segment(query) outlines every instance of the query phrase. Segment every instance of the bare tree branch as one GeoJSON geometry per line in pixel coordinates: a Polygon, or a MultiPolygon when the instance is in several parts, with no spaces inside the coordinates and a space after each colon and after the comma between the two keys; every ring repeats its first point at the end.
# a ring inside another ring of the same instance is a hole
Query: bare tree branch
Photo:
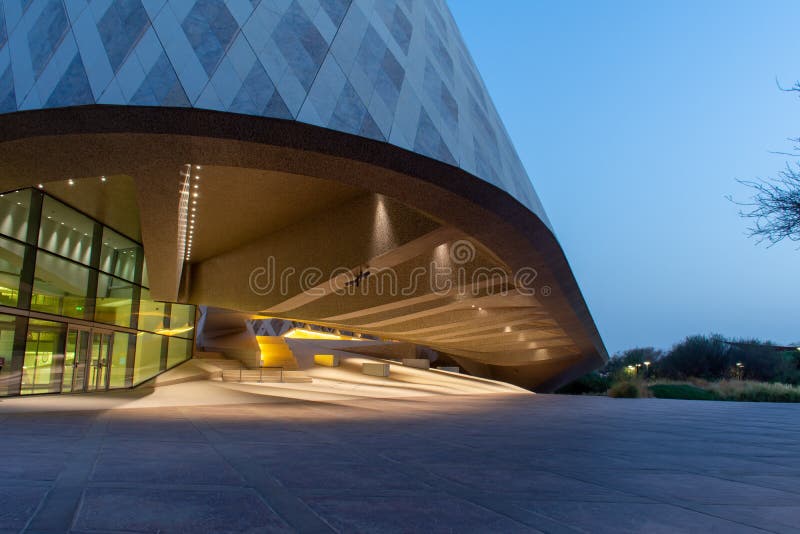
{"type": "Polygon", "coordinates": [[[760,179],[755,181],[737,180],[742,184],[752,189],[753,193],[752,199],[747,202],[734,202],[744,208],[739,212],[742,217],[751,219],[752,224],[748,229],[749,235],[756,238],[759,243],[766,241],[773,245],[785,239],[792,241],[800,241],[800,164],[796,163],[792,165],[787,163],[785,170],[781,171],[777,178],[768,180],[760,179]]]}
{"type": "MultiPolygon", "coordinates": [[[[800,161],[793,164],[787,163],[785,168],[776,178],[751,180],[737,180],[742,184],[750,188],[753,195],[749,202],[736,202],[729,195],[728,199],[740,206],[740,216],[751,220],[751,225],[748,229],[750,237],[756,238],[758,243],[766,241],[771,246],[785,239],[792,241],[800,241],[800,161]]],[[[788,139],[795,145],[792,152],[775,152],[773,153],[800,159],[800,137],[788,139]]],[[[781,91],[800,93],[800,81],[796,81],[791,87],[784,88],[776,78],[776,84],[781,91]]]]}

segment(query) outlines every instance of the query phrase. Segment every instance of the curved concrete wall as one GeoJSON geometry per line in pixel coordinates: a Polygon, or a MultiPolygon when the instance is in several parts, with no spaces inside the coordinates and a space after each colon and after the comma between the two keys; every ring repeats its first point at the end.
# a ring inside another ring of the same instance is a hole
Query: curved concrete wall
{"type": "Polygon", "coordinates": [[[443,0],[25,0],[0,2],[0,114],[22,110],[97,104],[191,107],[294,120],[383,141],[459,167],[513,195],[549,226],[549,222],[443,0]]]}

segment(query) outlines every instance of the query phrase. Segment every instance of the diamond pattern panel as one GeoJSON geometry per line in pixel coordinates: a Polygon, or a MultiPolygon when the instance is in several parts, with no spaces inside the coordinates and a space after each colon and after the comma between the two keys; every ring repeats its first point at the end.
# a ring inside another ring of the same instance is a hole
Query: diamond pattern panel
{"type": "Polygon", "coordinates": [[[547,223],[546,216],[443,0],[0,0],[0,112],[96,103],[101,104],[191,107],[300,121],[393,144],[460,167],[516,196],[547,223]]]}
{"type": "Polygon", "coordinates": [[[98,27],[100,36],[113,71],[117,72],[119,68],[149,23],[146,11],[139,0],[114,0],[100,20],[98,27]]]}
{"type": "Polygon", "coordinates": [[[67,29],[68,22],[64,6],[60,0],[47,0],[27,35],[29,50],[34,72],[37,77],[41,74],[67,29]]]}

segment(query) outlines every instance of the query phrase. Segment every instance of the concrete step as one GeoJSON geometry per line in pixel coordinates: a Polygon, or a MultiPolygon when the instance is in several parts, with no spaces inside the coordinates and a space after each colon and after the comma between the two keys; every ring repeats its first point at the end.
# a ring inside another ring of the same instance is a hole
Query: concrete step
{"type": "Polygon", "coordinates": [[[279,369],[265,369],[261,370],[257,369],[243,369],[239,370],[224,370],[222,376],[223,381],[240,382],[271,382],[276,383],[282,381],[281,370],[279,369]]]}
{"type": "Polygon", "coordinates": [[[211,351],[195,351],[194,356],[195,359],[225,359],[225,355],[221,352],[211,351]]]}
{"type": "Polygon", "coordinates": [[[202,362],[208,365],[214,366],[222,370],[237,370],[243,367],[241,362],[237,360],[229,359],[203,359],[202,362]]]}
{"type": "Polygon", "coordinates": [[[304,371],[290,370],[285,370],[283,374],[283,381],[287,383],[310,383],[313,381],[311,377],[307,375],[304,371]]]}

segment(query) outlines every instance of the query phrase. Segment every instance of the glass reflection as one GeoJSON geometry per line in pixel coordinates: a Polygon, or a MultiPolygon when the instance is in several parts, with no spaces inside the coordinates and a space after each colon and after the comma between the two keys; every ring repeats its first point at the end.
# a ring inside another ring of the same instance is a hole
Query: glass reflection
{"type": "Polygon", "coordinates": [[[83,318],[86,312],[87,302],[87,292],[89,277],[89,269],[46,253],[39,251],[37,255],[35,274],[31,306],[32,310],[70,317],[83,318]]]}
{"type": "Polygon", "coordinates": [[[13,238],[23,241],[27,241],[28,223],[32,193],[30,189],[0,194],[0,233],[13,238]]]}
{"type": "Polygon", "coordinates": [[[61,387],[62,375],[65,353],[66,324],[55,322],[34,319],[30,319],[28,328],[22,374],[21,394],[58,392],[61,387]]]}
{"type": "Polygon", "coordinates": [[[41,223],[38,243],[39,247],[87,265],[90,263],[94,225],[92,220],[49,196],[45,196],[43,202],[41,223]]]}
{"type": "Polygon", "coordinates": [[[0,395],[7,395],[16,392],[19,384],[20,376],[19,372],[11,372],[12,367],[13,349],[17,318],[11,315],[0,314],[0,359],[2,359],[2,364],[0,367],[0,395]]]}
{"type": "Polygon", "coordinates": [[[108,228],[103,228],[103,238],[101,247],[100,270],[130,281],[134,281],[136,273],[137,257],[142,254],[142,250],[140,246],[131,240],[122,236],[108,228]]]}
{"type": "Polygon", "coordinates": [[[107,275],[101,274],[98,278],[97,294],[95,312],[95,321],[127,327],[130,326],[131,320],[134,289],[133,284],[107,275]]]}
{"type": "Polygon", "coordinates": [[[20,280],[25,250],[25,246],[14,241],[0,237],[0,305],[11,306],[13,307],[17,305],[20,280]]]}

